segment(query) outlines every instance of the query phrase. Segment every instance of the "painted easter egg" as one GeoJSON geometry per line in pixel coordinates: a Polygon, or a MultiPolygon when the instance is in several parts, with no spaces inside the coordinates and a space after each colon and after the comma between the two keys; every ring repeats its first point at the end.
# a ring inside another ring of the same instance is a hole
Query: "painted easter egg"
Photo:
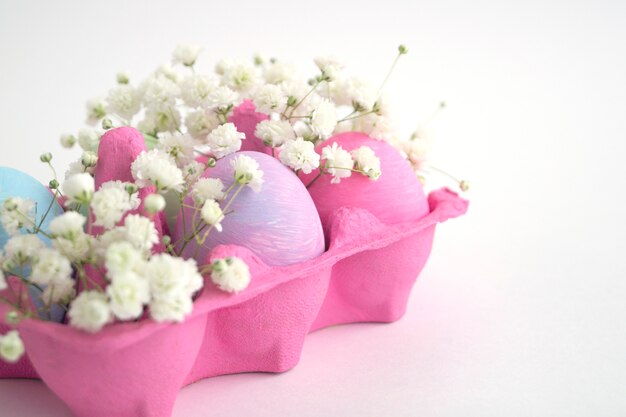
{"type": "Polygon", "coordinates": [[[272,151],[263,142],[263,141],[255,136],[256,125],[260,122],[269,119],[268,115],[263,113],[257,112],[253,102],[249,100],[246,100],[234,109],[232,114],[229,118],[229,122],[233,123],[239,132],[243,132],[246,136],[245,140],[242,141],[241,151],[254,151],[266,153],[270,153],[272,151]]]}
{"type": "MultiPolygon", "coordinates": [[[[6,167],[0,167],[0,204],[3,204],[6,199],[13,197],[18,197],[34,201],[35,205],[34,213],[35,213],[34,219],[37,225],[41,224],[41,230],[45,232],[48,230],[51,220],[65,212],[48,188],[47,188],[34,178],[29,175],[17,170],[6,167]]],[[[52,320],[57,322],[61,322],[64,316],[63,311],[60,306],[54,306],[51,310],[52,320]]],[[[0,249],[4,248],[10,236],[0,223],[0,249]]],[[[33,301],[38,308],[43,307],[38,290],[31,288],[31,294],[33,301]]],[[[45,244],[50,245],[50,241],[43,233],[38,233],[38,236],[45,244]]],[[[47,314],[41,312],[41,318],[48,318],[47,314]]]]}
{"type": "MultiPolygon", "coordinates": [[[[104,182],[112,181],[134,182],[131,170],[131,165],[140,153],[147,150],[146,143],[143,136],[140,131],[131,127],[120,127],[114,129],[108,130],[101,138],[98,150],[98,162],[95,173],[95,186],[98,190],[104,182]]],[[[137,209],[129,212],[129,214],[135,213],[146,214],[143,208],[143,199],[148,195],[155,192],[155,187],[152,186],[139,189],[139,197],[142,201],[142,205],[137,209]]],[[[160,237],[164,232],[168,232],[165,215],[162,213],[154,218],[154,223],[160,237]]],[[[97,235],[103,232],[102,227],[93,227],[92,232],[97,235]]]]}
{"type": "MultiPolygon", "coordinates": [[[[332,212],[341,207],[356,207],[366,209],[384,223],[391,224],[412,221],[423,217],[429,213],[429,206],[421,184],[409,164],[395,148],[385,142],[373,139],[362,133],[352,132],[345,132],[332,137],[318,145],[316,149],[320,154],[323,147],[336,143],[346,150],[351,151],[363,146],[369,146],[380,160],[382,175],[375,181],[361,174],[355,173],[336,184],[331,183],[332,176],[324,175],[311,184],[308,189],[319,213],[325,232],[330,226],[332,212]]],[[[303,183],[309,185],[319,172],[315,171],[310,174],[301,176],[303,183]]]]}
{"type": "MultiPolygon", "coordinates": [[[[325,249],[323,232],[319,216],[312,200],[302,182],[286,167],[277,160],[268,155],[252,151],[245,151],[229,155],[218,161],[215,167],[205,171],[204,177],[220,178],[227,190],[234,182],[234,172],[230,161],[240,155],[246,155],[256,160],[264,174],[264,182],[260,191],[256,192],[249,187],[244,187],[228,209],[226,217],[222,221],[223,231],[212,230],[203,244],[197,249],[196,241],[191,241],[184,249],[183,256],[187,258],[192,257],[202,263],[211,249],[219,244],[234,244],[246,247],[252,251],[268,265],[288,265],[309,260],[322,254],[325,249]]],[[[173,242],[179,242],[193,233],[190,219],[194,219],[194,209],[185,208],[186,229],[183,225],[182,212],[178,219],[173,238],[173,242]]],[[[238,186],[237,184],[222,203],[222,207],[228,202],[238,186]]],[[[192,199],[188,198],[186,205],[193,205],[192,199]]]]}

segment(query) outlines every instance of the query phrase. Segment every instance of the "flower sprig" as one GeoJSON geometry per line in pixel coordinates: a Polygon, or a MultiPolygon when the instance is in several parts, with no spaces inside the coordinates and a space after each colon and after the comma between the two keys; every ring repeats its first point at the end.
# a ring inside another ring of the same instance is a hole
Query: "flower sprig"
{"type": "MultiPolygon", "coordinates": [[[[204,281],[195,260],[181,257],[186,244],[195,239],[201,245],[213,230],[221,231],[221,223],[244,186],[259,192],[263,183],[263,174],[256,161],[244,154],[232,159],[233,185],[226,190],[219,179],[199,178],[207,166],[216,164],[214,158],[203,164],[184,160],[184,151],[172,145],[169,152],[161,148],[141,153],[130,166],[134,182],[108,181],[95,190],[95,179],[87,170],[89,164],[84,163],[82,172],[70,173],[61,186],[54,186],[50,206],[59,198],[64,197],[67,211],[51,220],[45,231],[41,227],[50,212],[49,208],[38,221],[35,216],[36,206],[32,200],[15,197],[7,199],[0,207],[0,225],[10,236],[0,256],[0,291],[10,291],[10,297],[0,297],[0,301],[10,306],[16,322],[25,318],[49,318],[53,306],[67,310],[70,326],[93,333],[114,321],[138,320],[148,314],[153,320],[181,322],[192,310],[192,298],[203,286],[204,281]],[[161,241],[154,222],[157,214],[166,208],[165,193],[174,193],[181,203],[190,199],[194,202],[193,228],[178,246],[165,235],[161,241]],[[139,190],[153,185],[157,192],[144,198],[145,214],[137,213],[140,206],[139,190]],[[7,283],[6,276],[14,276],[20,281],[19,294],[7,283]],[[158,243],[166,243],[166,253],[154,251],[158,243]],[[37,298],[43,307],[37,308],[27,300],[32,297],[37,298]],[[91,234],[94,225],[103,229],[100,234],[91,234]],[[30,297],[23,289],[33,288],[30,297]],[[48,239],[52,244],[47,247],[42,238],[48,239]],[[178,168],[185,162],[185,169],[178,168]]],[[[12,362],[17,351],[19,334],[13,331],[0,338],[0,356],[12,362]]],[[[239,283],[229,285],[223,275],[220,287],[227,291],[242,291],[242,277],[240,272],[231,278],[239,283]]],[[[43,162],[50,163],[51,156],[41,157],[43,162]]]]}

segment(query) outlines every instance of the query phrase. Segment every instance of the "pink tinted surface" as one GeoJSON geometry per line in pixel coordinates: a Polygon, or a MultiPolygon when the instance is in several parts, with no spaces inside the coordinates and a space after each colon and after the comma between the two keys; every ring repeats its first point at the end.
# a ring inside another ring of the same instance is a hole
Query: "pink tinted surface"
{"type": "MultiPolygon", "coordinates": [[[[253,276],[252,285],[239,295],[233,296],[218,291],[210,284],[196,302],[193,314],[182,324],[173,326],[146,322],[110,326],[96,335],[90,336],[65,326],[25,320],[19,327],[28,348],[29,355],[39,374],[59,397],[63,399],[77,416],[169,416],[180,387],[205,377],[236,372],[255,371],[283,372],[298,364],[303,342],[324,298],[333,265],[369,250],[375,258],[377,251],[426,233],[436,223],[463,214],[467,208],[467,203],[445,189],[429,195],[432,212],[420,221],[398,225],[383,225],[363,209],[347,209],[337,212],[331,228],[331,245],[329,251],[317,258],[291,267],[271,268],[265,265],[248,250],[240,247],[219,246],[212,253],[213,257],[240,256],[250,265],[253,276]],[[109,389],[96,393],[92,384],[96,380],[109,389]],[[50,350],[63,353],[50,356],[50,350]]],[[[378,291],[368,291],[378,284],[384,291],[397,285],[392,282],[385,286],[385,269],[365,272],[353,268],[333,270],[333,279],[362,282],[363,291],[344,294],[344,303],[335,303],[327,309],[327,315],[316,328],[339,322],[364,320],[394,321],[404,313],[410,285],[397,291],[385,292],[386,297],[377,302],[378,291]],[[367,314],[363,316],[350,314],[342,316],[350,305],[367,314]]],[[[414,268],[412,281],[419,272],[416,266],[400,261],[404,269],[414,268]]],[[[408,243],[397,248],[407,255],[412,246],[408,243]]],[[[431,249],[428,237],[421,245],[422,251],[431,249]]]]}

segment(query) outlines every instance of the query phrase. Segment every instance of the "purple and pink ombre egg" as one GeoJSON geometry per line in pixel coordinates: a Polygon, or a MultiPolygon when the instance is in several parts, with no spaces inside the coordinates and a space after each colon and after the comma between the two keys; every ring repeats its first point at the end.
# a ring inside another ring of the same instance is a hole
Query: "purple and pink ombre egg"
{"type": "MultiPolygon", "coordinates": [[[[288,265],[312,259],[322,254],[325,250],[323,230],[318,213],[312,200],[302,182],[286,167],[277,160],[268,155],[252,151],[244,151],[229,155],[219,160],[214,168],[209,168],[202,177],[219,178],[224,184],[226,189],[234,183],[234,170],[230,162],[240,155],[246,155],[256,160],[264,174],[264,182],[260,191],[256,192],[247,186],[242,190],[228,210],[230,212],[222,221],[223,231],[212,230],[199,249],[195,241],[191,241],[184,249],[183,256],[187,258],[194,257],[200,264],[204,262],[211,249],[221,244],[236,244],[250,249],[268,265],[288,265]]],[[[191,222],[185,221],[186,229],[183,228],[182,213],[178,217],[173,237],[173,242],[180,242],[184,237],[192,234],[191,222]]],[[[186,219],[194,219],[194,209],[184,207],[186,219]]],[[[187,198],[186,205],[193,205],[191,198],[187,198]]],[[[228,202],[233,191],[224,199],[228,202]]]]}

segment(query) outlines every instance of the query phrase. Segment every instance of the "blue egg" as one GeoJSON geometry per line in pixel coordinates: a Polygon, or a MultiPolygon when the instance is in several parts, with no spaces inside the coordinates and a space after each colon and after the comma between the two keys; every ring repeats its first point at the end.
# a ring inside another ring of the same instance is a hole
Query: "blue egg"
{"type": "MultiPolygon", "coordinates": [[[[64,212],[62,208],[48,188],[32,177],[20,171],[6,167],[0,167],[0,204],[3,204],[6,199],[13,197],[19,197],[25,199],[29,199],[35,202],[35,222],[39,224],[47,210],[50,209],[41,226],[41,230],[47,232],[51,221],[56,217],[64,212]]],[[[54,306],[51,310],[52,320],[56,322],[63,322],[64,314],[64,310],[58,306],[54,306]]],[[[43,305],[40,298],[40,294],[38,290],[34,288],[30,288],[31,296],[36,306],[40,309],[43,305]]],[[[10,237],[0,223],[0,250],[4,247],[10,237]]],[[[41,233],[37,235],[45,244],[50,245],[51,243],[49,239],[41,233]]],[[[42,313],[41,318],[48,318],[48,314],[42,313]]],[[[27,233],[23,229],[22,233],[27,233]]]]}

